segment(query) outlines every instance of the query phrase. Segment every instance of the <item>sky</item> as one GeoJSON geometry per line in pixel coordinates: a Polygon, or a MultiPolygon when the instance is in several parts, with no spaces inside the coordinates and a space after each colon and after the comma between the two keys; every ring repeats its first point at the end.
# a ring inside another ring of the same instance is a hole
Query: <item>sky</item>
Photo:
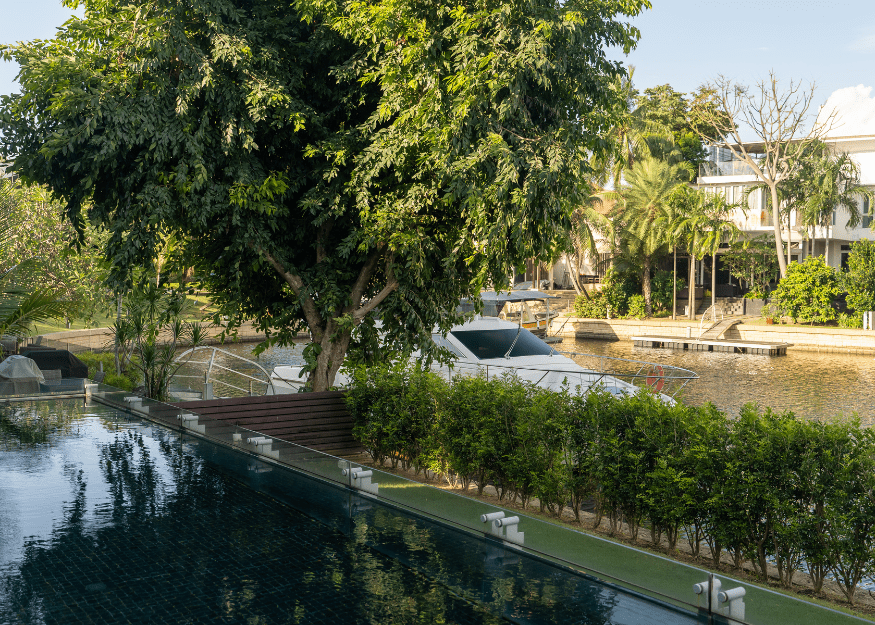
{"type": "MultiPolygon", "coordinates": [[[[642,31],[639,46],[627,57],[613,50],[615,57],[635,66],[634,82],[640,90],[665,83],[682,92],[690,92],[719,74],[752,86],[773,70],[782,81],[801,80],[806,84],[816,83],[815,106],[822,105],[836,90],[853,87],[872,88],[875,84],[875,5],[872,0],[651,0],[654,7],[632,21],[642,31]]],[[[0,41],[5,43],[49,37],[73,13],[57,0],[0,0],[3,18],[0,22],[0,41]]],[[[18,91],[14,79],[17,69],[13,64],[0,62],[0,94],[18,91]]],[[[875,98],[870,90],[868,96],[875,107],[875,98]]]]}

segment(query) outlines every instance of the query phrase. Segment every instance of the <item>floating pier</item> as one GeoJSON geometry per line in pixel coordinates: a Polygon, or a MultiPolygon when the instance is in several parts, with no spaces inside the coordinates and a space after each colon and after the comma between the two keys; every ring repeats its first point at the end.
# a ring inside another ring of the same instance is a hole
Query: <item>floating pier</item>
{"type": "Polygon", "coordinates": [[[632,336],[631,339],[635,347],[658,348],[665,348],[689,351],[734,353],[775,356],[786,355],[787,348],[793,345],[789,343],[779,343],[741,340],[693,338],[658,336],[632,336]]]}

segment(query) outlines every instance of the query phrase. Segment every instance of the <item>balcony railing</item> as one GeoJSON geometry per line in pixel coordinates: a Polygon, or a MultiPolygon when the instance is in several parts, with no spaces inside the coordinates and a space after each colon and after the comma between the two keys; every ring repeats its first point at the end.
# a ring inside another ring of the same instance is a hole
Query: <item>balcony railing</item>
{"type": "Polygon", "coordinates": [[[745,175],[752,175],[755,173],[752,167],[748,163],[737,160],[713,162],[715,161],[707,161],[699,165],[699,177],[722,176],[745,175]]]}

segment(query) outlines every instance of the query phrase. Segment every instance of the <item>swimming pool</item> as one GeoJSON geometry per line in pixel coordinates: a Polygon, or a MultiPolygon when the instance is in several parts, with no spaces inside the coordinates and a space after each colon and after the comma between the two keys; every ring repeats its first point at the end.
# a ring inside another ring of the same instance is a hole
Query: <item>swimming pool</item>
{"type": "Polygon", "coordinates": [[[0,623],[284,623],[695,623],[694,616],[596,582],[592,579],[361,496],[354,492],[99,405],[76,400],[56,400],[0,405],[7,425],[35,412],[58,424],[41,442],[24,441],[10,427],[0,428],[0,623]]]}

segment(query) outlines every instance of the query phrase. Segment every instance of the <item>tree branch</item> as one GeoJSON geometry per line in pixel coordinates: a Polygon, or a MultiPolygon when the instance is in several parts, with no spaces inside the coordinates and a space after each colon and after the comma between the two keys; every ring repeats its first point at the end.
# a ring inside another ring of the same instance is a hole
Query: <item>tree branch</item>
{"type": "Polygon", "coordinates": [[[292,289],[295,294],[298,298],[303,310],[305,319],[313,335],[315,342],[321,342],[323,331],[323,321],[321,316],[316,308],[315,303],[310,295],[306,293],[305,286],[301,277],[286,270],[285,266],[263,249],[259,248],[259,252],[286,282],[292,289]]]}
{"type": "MultiPolygon", "coordinates": [[[[353,318],[357,323],[373,310],[394,291],[398,288],[399,284],[395,278],[392,267],[394,259],[391,256],[386,259],[386,268],[387,282],[383,289],[366,303],[353,312],[353,318]]],[[[365,287],[376,264],[379,252],[375,252],[369,260],[365,268],[369,268],[369,274],[363,282],[365,267],[362,271],[356,284],[356,288],[361,284],[362,289],[357,298],[352,301],[355,306],[360,300],[365,287]]],[[[354,287],[353,293],[357,292],[354,287]]]]}

